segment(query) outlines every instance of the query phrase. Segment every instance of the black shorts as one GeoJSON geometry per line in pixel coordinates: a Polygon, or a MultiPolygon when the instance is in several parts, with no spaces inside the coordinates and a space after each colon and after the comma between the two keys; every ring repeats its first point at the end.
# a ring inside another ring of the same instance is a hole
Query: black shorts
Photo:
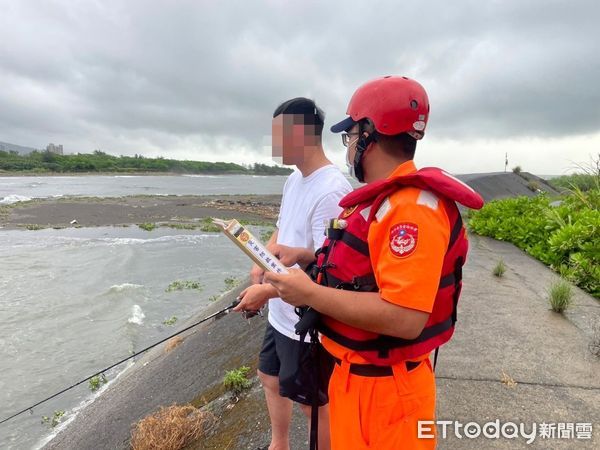
{"type": "Polygon", "coordinates": [[[318,399],[317,404],[322,406],[328,403],[327,389],[329,377],[333,367],[334,362],[320,344],[303,343],[281,334],[268,323],[266,329],[262,349],[259,356],[259,370],[268,375],[279,377],[279,392],[281,396],[306,405],[312,405],[312,400],[316,394],[318,399]]]}

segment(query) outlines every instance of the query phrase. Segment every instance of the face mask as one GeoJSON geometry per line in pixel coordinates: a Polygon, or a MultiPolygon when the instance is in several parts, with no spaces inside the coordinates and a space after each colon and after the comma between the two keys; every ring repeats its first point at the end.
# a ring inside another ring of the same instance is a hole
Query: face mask
{"type": "Polygon", "coordinates": [[[350,162],[349,157],[349,151],[347,151],[346,154],[346,167],[347,165],[349,175],[353,178],[358,180],[356,176],[355,171],[354,164],[350,162]]]}
{"type": "Polygon", "coordinates": [[[348,144],[348,147],[346,153],[346,167],[347,165],[349,175],[353,178],[360,182],[360,181],[356,175],[355,170],[354,164],[349,159],[349,154],[350,148],[354,143],[358,141],[358,137],[357,139],[348,144]]]}

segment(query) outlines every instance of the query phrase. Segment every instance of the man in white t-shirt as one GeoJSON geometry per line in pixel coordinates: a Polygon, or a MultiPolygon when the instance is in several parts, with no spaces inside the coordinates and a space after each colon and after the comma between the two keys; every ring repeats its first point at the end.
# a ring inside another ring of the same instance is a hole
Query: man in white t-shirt
{"type": "MultiPolygon", "coordinates": [[[[312,100],[300,97],[289,100],[278,107],[273,114],[273,157],[281,157],[285,165],[295,165],[297,169],[288,178],[284,187],[277,227],[267,246],[287,267],[298,265],[304,267],[314,260],[314,253],[323,244],[326,221],[339,215],[342,209],[338,206],[339,200],[353,189],[339,169],[328,160],[323,151],[321,139],[325,115],[312,100]]],[[[292,306],[277,298],[277,291],[269,284],[261,284],[263,272],[258,266],[254,266],[250,274],[254,284],[240,294],[240,302],[235,311],[248,311],[259,310],[268,300],[269,311],[267,328],[259,361],[258,374],[264,389],[272,427],[272,436],[269,450],[289,449],[289,428],[291,420],[293,401],[297,402],[309,419],[315,387],[306,381],[315,377],[304,375],[300,355],[307,354],[308,343],[301,343],[293,328],[299,319],[292,306]]],[[[325,399],[319,398],[319,450],[330,449],[328,410],[325,399]]]]}

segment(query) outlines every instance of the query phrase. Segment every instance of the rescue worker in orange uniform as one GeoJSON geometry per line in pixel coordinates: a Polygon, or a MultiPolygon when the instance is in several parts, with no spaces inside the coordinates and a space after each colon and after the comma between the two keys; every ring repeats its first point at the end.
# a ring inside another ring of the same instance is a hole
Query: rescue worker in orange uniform
{"type": "Polygon", "coordinates": [[[354,94],[346,111],[349,117],[331,128],[334,133],[343,131],[342,140],[347,149],[347,163],[357,180],[368,183],[346,196],[339,204],[345,208],[339,218],[331,221],[323,248],[318,251],[314,274],[315,283],[302,271],[293,269],[286,275],[266,274],[264,280],[273,284],[284,301],[319,313],[322,344],[336,362],[329,382],[331,449],[346,450],[377,449],[381,450],[432,449],[437,445],[433,429],[423,428],[430,437],[420,437],[418,421],[435,419],[435,380],[429,354],[451,338],[456,320],[456,307],[461,287],[462,267],[465,261],[468,245],[456,201],[472,208],[480,208],[483,204],[481,197],[469,187],[440,169],[428,168],[417,171],[413,159],[417,141],[423,137],[429,114],[429,100],[423,87],[414,80],[396,76],[379,78],[363,84],[354,94]]]}

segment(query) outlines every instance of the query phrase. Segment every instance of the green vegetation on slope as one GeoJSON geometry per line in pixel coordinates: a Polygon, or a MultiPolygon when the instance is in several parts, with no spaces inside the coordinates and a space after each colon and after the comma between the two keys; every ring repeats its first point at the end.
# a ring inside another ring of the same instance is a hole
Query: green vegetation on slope
{"type": "Polygon", "coordinates": [[[564,277],[596,297],[600,299],[600,182],[600,176],[596,176],[595,185],[585,192],[575,187],[558,201],[553,201],[543,194],[532,198],[522,197],[491,201],[480,210],[471,213],[469,224],[471,230],[478,234],[513,243],[558,272],[564,277]]]}
{"type": "Polygon", "coordinates": [[[114,156],[97,150],[92,154],[59,155],[45,151],[41,152],[36,151],[26,155],[20,155],[15,152],[0,151],[0,171],[15,172],[63,173],[84,172],[163,172],[199,174],[204,173],[228,173],[274,175],[286,175],[292,172],[292,169],[262,164],[256,164],[246,167],[235,163],[194,161],[183,161],[161,158],[147,158],[140,155],[131,156],[114,156]]]}
{"type": "Polygon", "coordinates": [[[587,173],[579,173],[575,174],[562,176],[549,180],[549,183],[554,187],[560,191],[578,189],[585,192],[593,190],[597,183],[597,176],[587,173]]]}
{"type": "Polygon", "coordinates": [[[600,188],[600,152],[594,157],[592,157],[590,163],[583,165],[577,165],[582,172],[562,176],[549,180],[549,182],[553,187],[562,192],[571,192],[575,193],[579,192],[598,191],[600,188]]]}

